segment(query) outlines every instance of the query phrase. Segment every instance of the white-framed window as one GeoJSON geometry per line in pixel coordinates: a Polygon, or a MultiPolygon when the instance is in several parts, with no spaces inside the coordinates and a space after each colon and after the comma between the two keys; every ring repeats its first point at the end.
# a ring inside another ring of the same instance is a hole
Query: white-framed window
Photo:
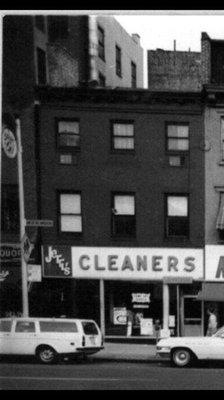
{"type": "Polygon", "coordinates": [[[185,151],[185,152],[189,150],[189,125],[185,124],[178,124],[168,123],[167,126],[167,138],[166,136],[167,141],[166,143],[167,151],[176,152],[181,152],[185,151]]]}
{"type": "Polygon", "coordinates": [[[113,122],[112,125],[112,150],[134,150],[134,126],[133,122],[127,122],[113,122]]]}
{"type": "Polygon", "coordinates": [[[136,228],[135,205],[135,195],[126,193],[117,193],[113,194],[112,201],[112,235],[119,237],[135,237],[136,233],[136,228]]]}
{"type": "Polygon", "coordinates": [[[189,200],[187,195],[166,195],[166,237],[189,237],[189,208],[188,206],[189,200]]]}
{"type": "Polygon", "coordinates": [[[81,194],[79,193],[60,193],[60,232],[68,232],[81,233],[82,231],[82,226],[81,203],[81,194]]]}
{"type": "Polygon", "coordinates": [[[57,124],[58,148],[59,147],[70,147],[79,149],[80,147],[80,136],[79,121],[77,120],[59,120],[58,119],[57,124]]]}

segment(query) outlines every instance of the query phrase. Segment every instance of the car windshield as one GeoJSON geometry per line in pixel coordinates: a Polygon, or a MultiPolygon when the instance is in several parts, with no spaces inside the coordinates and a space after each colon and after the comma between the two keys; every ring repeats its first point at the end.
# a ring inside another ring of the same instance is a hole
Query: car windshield
{"type": "Polygon", "coordinates": [[[216,337],[222,337],[224,334],[224,326],[220,328],[214,335],[216,337]]]}

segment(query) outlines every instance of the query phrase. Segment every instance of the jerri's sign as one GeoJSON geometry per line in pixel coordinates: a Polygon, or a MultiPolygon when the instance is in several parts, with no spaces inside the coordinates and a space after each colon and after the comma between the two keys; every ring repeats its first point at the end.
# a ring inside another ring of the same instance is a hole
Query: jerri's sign
{"type": "Polygon", "coordinates": [[[224,246],[222,245],[206,245],[205,248],[205,280],[208,281],[223,281],[224,283],[224,246]]]}
{"type": "Polygon", "coordinates": [[[193,279],[203,279],[203,249],[169,248],[139,248],[83,247],[71,247],[72,269],[72,276],[76,278],[101,279],[113,279],[136,280],[140,279],[145,280],[162,280],[164,276],[177,277],[190,277],[193,279]]]}

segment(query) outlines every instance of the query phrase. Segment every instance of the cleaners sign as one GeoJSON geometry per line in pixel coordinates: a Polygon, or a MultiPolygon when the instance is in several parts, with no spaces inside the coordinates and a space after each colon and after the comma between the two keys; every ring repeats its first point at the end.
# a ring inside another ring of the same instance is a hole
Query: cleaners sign
{"type": "Polygon", "coordinates": [[[198,249],[156,248],[119,248],[97,247],[72,247],[72,274],[74,278],[100,279],[149,280],[162,280],[164,276],[177,277],[190,277],[193,279],[203,279],[203,250],[198,249]]]}
{"type": "Polygon", "coordinates": [[[224,246],[222,245],[209,245],[205,246],[205,280],[208,281],[217,281],[224,282],[224,246]]]}

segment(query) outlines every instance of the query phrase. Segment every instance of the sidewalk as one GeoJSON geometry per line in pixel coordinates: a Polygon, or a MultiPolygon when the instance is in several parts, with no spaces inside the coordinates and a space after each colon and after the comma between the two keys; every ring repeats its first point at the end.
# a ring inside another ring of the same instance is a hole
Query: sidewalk
{"type": "Polygon", "coordinates": [[[141,344],[137,344],[115,343],[109,343],[105,342],[104,345],[104,349],[97,353],[92,356],[93,357],[100,360],[107,360],[120,361],[118,360],[127,361],[157,361],[162,360],[156,356],[156,345],[141,344]]]}

